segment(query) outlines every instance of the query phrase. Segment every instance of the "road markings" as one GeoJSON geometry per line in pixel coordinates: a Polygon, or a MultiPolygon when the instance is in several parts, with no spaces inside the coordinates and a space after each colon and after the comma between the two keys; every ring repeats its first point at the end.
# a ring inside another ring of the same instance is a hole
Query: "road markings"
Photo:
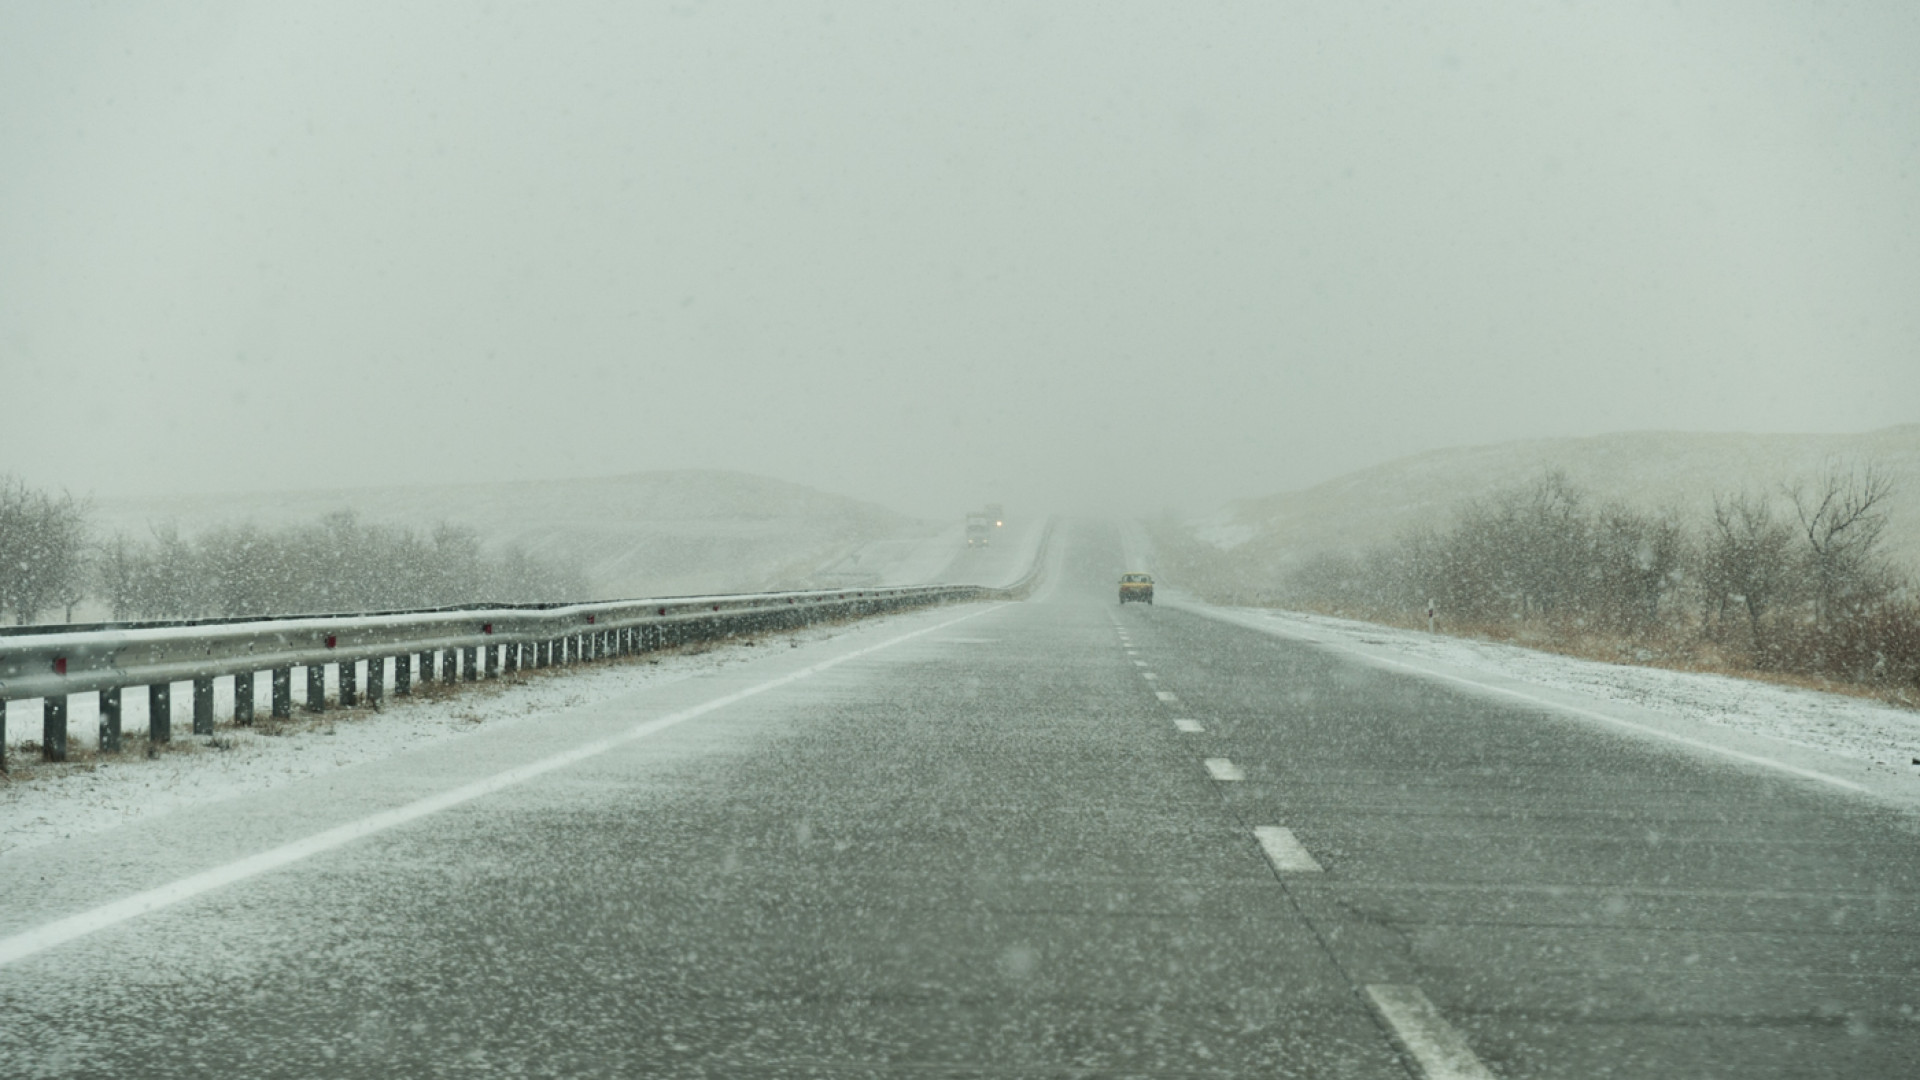
{"type": "Polygon", "coordinates": [[[1244,780],[1244,775],[1239,767],[1235,765],[1228,758],[1207,758],[1203,763],[1214,780],[1231,782],[1244,780]]]}
{"type": "Polygon", "coordinates": [[[1496,1080],[1495,1075],[1482,1064],[1463,1038],[1443,1017],[1418,987],[1408,985],[1370,984],[1364,988],[1369,1001],[1419,1068],[1426,1080],[1496,1080]]]}
{"type": "Polygon", "coordinates": [[[1165,691],[1156,691],[1156,696],[1160,701],[1168,703],[1174,703],[1179,700],[1176,695],[1171,692],[1165,691]]]}
{"type": "Polygon", "coordinates": [[[637,725],[623,732],[254,854],[11,936],[0,938],[0,967],[64,943],[343,846],[354,841],[473,800],[595,756],[730,705],[788,685],[847,662],[950,627],[1006,606],[997,605],[839,655],[796,671],[637,725]]]}
{"type": "Polygon", "coordinates": [[[1143,672],[1142,675],[1143,679],[1150,681],[1157,680],[1158,676],[1152,672],[1143,672]]]}
{"type": "Polygon", "coordinates": [[[1257,826],[1253,831],[1264,853],[1276,871],[1284,873],[1323,873],[1323,868],[1298,841],[1288,828],[1277,826],[1257,826]]]}
{"type": "Polygon", "coordinates": [[[1199,721],[1185,718],[1177,718],[1172,721],[1177,729],[1184,733],[1200,733],[1205,730],[1199,721]]]}
{"type": "Polygon", "coordinates": [[[1132,661],[1136,666],[1145,667],[1147,662],[1143,660],[1135,659],[1132,661]]]}

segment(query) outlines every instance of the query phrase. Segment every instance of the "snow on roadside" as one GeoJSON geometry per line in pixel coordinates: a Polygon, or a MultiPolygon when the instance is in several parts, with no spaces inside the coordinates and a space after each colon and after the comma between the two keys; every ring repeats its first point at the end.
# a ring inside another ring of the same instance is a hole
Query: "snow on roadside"
{"type": "Polygon", "coordinates": [[[1232,612],[1267,622],[1286,632],[1352,647],[1377,649],[1604,700],[1775,739],[1835,755],[1902,768],[1920,756],[1920,714],[1867,699],[1728,676],[1586,660],[1505,643],[1427,633],[1326,616],[1248,608],[1228,608],[1232,612]]]}
{"type": "MultiPolygon", "coordinates": [[[[659,653],[580,668],[551,669],[464,686],[454,694],[388,699],[381,709],[332,710],[318,715],[300,714],[278,727],[264,720],[249,729],[222,724],[211,737],[183,735],[176,720],[174,746],[150,759],[131,754],[57,766],[31,764],[0,780],[0,855],[164,814],[182,806],[206,803],[276,787],[484,730],[526,723],[557,711],[687,679],[762,651],[737,642],[699,653],[659,653]]],[[[773,643],[822,641],[845,631],[839,628],[818,627],[767,639],[773,643]]]]}

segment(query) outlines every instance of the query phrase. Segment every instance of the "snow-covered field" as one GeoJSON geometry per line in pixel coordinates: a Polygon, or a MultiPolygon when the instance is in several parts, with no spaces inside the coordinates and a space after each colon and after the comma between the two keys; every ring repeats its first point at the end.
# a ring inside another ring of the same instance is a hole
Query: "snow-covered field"
{"type": "Polygon", "coordinates": [[[1213,608],[1183,600],[1187,606],[1288,637],[1316,642],[1360,657],[1517,698],[1530,698],[1545,706],[1654,730],[1689,745],[1709,743],[1736,758],[1759,758],[1829,774],[1837,764],[1850,778],[1875,777],[1875,790],[1920,798],[1920,772],[1911,763],[1920,756],[1920,713],[1861,698],[1719,675],[1592,661],[1502,643],[1440,635],[1318,615],[1245,608],[1213,608]]]}
{"type": "MultiPolygon", "coordinates": [[[[364,708],[300,715],[277,727],[264,720],[252,728],[233,727],[223,721],[213,736],[192,736],[176,714],[174,746],[150,760],[133,754],[49,767],[15,757],[16,773],[0,779],[0,855],[170,812],[180,806],[211,802],[272,788],[486,730],[493,731],[641,689],[686,680],[766,650],[838,637],[846,627],[822,627],[760,639],[758,646],[732,642],[701,653],[658,653],[578,667],[547,669],[462,686],[455,692],[388,699],[379,710],[364,708]]],[[[93,745],[92,709],[75,717],[75,746],[93,745]]],[[[15,717],[11,728],[38,732],[36,701],[30,725],[15,717]]],[[[230,706],[222,702],[218,715],[230,716],[230,706]]],[[[127,730],[145,732],[143,722],[127,730]]]]}

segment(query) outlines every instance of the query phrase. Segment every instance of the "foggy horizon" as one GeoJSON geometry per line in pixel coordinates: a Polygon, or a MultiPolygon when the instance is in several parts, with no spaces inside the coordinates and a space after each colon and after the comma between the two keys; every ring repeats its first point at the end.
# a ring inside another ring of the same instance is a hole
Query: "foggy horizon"
{"type": "Polygon", "coordinates": [[[820,8],[228,6],[158,4],[122,10],[0,5],[0,388],[0,472],[98,497],[603,477],[680,468],[746,471],[932,518],[987,500],[1046,510],[1155,513],[1298,489],[1386,460],[1445,447],[1630,431],[1857,433],[1920,421],[1920,68],[1920,12],[1894,4],[1817,12],[1790,5],[1615,5],[1597,10],[1068,6],[912,10],[838,4],[820,8]]]}

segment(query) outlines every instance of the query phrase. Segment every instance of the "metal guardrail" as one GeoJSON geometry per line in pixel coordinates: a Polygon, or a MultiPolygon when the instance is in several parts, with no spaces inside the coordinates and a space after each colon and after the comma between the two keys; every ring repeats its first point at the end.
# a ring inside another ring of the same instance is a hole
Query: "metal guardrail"
{"type": "Polygon", "coordinates": [[[305,710],[325,709],[326,667],[336,667],[339,705],[383,698],[388,661],[392,661],[394,694],[409,694],[414,681],[439,679],[471,681],[525,668],[543,668],[937,604],[1024,596],[1023,582],[1011,587],[939,586],[654,599],[579,604],[442,610],[369,616],[326,616],[22,634],[0,637],[0,771],[5,767],[6,702],[43,698],[42,756],[53,762],[66,759],[68,698],[76,693],[100,693],[102,752],[120,750],[121,693],[145,685],[149,694],[149,739],[162,742],[171,738],[171,684],[193,682],[193,732],[212,734],[215,679],[235,679],[235,722],[253,723],[258,672],[271,672],[271,715],[291,717],[293,668],[306,668],[305,710]],[[358,673],[366,660],[364,691],[358,673]]]}

